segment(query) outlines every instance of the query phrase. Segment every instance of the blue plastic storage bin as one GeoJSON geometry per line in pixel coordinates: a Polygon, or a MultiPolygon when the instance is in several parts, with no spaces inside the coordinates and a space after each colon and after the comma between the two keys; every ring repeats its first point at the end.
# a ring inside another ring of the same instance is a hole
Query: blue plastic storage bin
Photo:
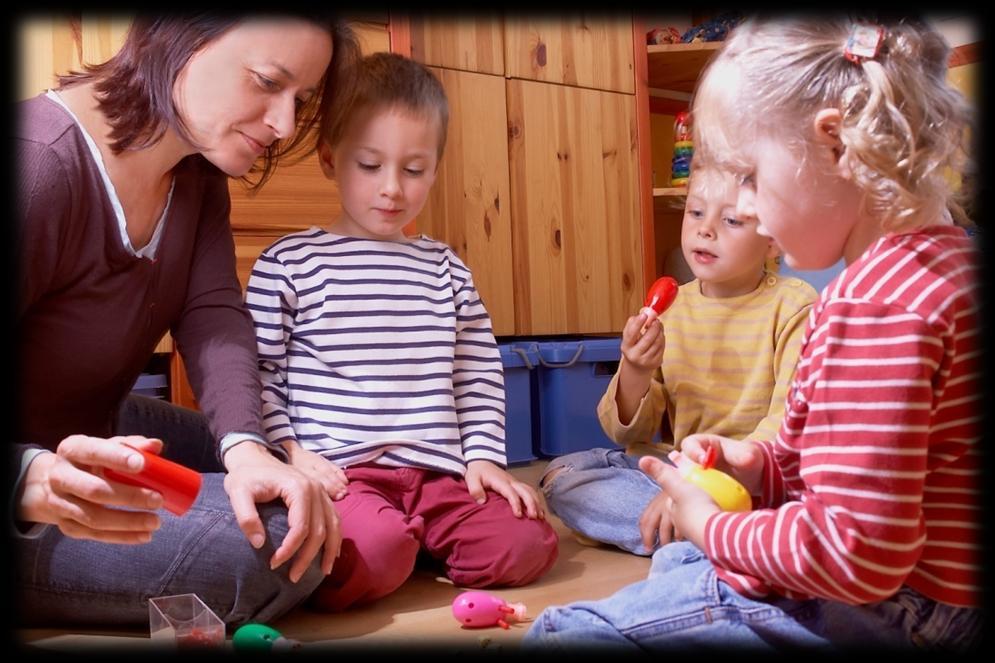
{"type": "Polygon", "coordinates": [[[505,425],[506,455],[509,464],[529,462],[537,458],[533,438],[533,365],[528,356],[526,346],[520,343],[498,343],[503,367],[505,392],[505,425]]]}
{"type": "Polygon", "coordinates": [[[543,455],[554,456],[592,448],[617,446],[603,431],[597,416],[597,406],[618,367],[621,358],[620,338],[581,338],[576,340],[536,342],[530,346],[530,355],[537,366],[537,391],[539,419],[539,449],[543,455]]]}

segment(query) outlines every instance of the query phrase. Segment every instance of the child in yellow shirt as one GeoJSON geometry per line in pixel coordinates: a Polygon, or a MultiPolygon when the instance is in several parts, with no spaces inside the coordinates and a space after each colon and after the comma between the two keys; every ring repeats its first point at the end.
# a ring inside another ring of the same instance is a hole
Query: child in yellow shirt
{"type": "Polygon", "coordinates": [[[672,538],[666,498],[654,480],[637,467],[639,456],[649,451],[668,451],[690,434],[708,432],[739,439],[773,439],[781,420],[787,388],[792,376],[805,322],[817,292],[798,278],[782,278],[764,268],[778,250],[771,240],[756,233],[755,222],[736,219],[737,183],[732,173],[694,164],[682,226],[682,254],[696,278],[680,287],[675,303],[655,321],[640,313],[628,319],[621,338],[622,361],[598,407],[598,417],[606,434],[623,448],[599,448],[568,454],[550,462],[541,483],[549,507],[584,542],[606,542],[639,555],[648,555],[672,538]],[[660,428],[666,432],[659,445],[647,446],[660,428]]]}

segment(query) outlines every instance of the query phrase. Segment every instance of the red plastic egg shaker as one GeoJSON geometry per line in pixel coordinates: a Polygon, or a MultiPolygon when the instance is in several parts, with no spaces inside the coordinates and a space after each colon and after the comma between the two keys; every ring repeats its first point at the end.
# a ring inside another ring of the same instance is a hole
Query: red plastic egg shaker
{"type": "Polygon", "coordinates": [[[656,280],[649,290],[644,302],[644,306],[651,308],[660,316],[673,302],[677,295],[679,285],[676,280],[668,276],[663,276],[656,280]]]}

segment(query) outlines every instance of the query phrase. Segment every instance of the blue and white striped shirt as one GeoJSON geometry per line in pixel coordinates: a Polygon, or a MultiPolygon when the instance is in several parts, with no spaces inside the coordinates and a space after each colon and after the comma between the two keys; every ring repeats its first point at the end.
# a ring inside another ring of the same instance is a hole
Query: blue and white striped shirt
{"type": "Polygon", "coordinates": [[[488,314],[474,286],[469,270],[447,245],[422,235],[403,242],[345,237],[315,227],[283,237],[263,252],[252,270],[246,293],[246,305],[254,320],[263,388],[263,423],[270,442],[295,440],[304,448],[319,453],[341,467],[372,461],[382,465],[424,468],[463,476],[468,461],[487,460],[506,467],[504,432],[505,412],[503,370],[488,314]]]}

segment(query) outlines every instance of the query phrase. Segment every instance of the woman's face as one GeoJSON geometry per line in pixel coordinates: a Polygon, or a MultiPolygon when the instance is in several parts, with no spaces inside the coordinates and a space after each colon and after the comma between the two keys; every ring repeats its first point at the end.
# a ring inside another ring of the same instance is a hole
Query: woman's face
{"type": "Polygon", "coordinates": [[[173,89],[176,106],[194,142],[194,149],[229,176],[238,177],[244,175],[270,144],[277,140],[288,141],[296,131],[296,108],[314,93],[331,60],[333,47],[331,34],[325,28],[302,19],[279,19],[267,18],[242,21],[194,54],[180,72],[173,89]]]}

